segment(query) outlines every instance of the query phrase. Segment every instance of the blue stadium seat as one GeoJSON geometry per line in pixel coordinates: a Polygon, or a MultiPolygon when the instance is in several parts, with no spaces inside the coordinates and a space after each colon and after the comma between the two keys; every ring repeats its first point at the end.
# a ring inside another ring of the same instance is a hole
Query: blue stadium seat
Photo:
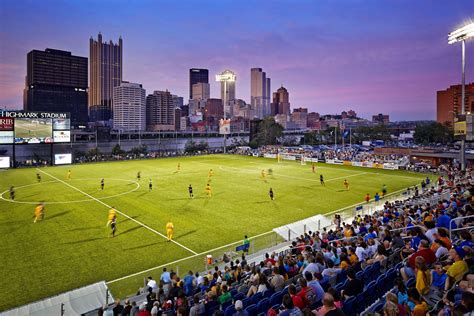
{"type": "Polygon", "coordinates": [[[375,313],[381,312],[382,311],[385,304],[385,301],[384,300],[380,300],[378,303],[373,306],[370,310],[370,312],[375,313]]]}
{"type": "Polygon", "coordinates": [[[270,298],[270,305],[272,305],[273,306],[278,304],[279,306],[282,302],[282,299],[285,293],[283,290],[278,292],[277,292],[273,294],[270,298]]]}
{"type": "Polygon", "coordinates": [[[325,292],[329,289],[330,285],[329,280],[326,279],[321,282],[320,283],[321,287],[323,288],[325,292]]]}
{"type": "Polygon", "coordinates": [[[344,301],[343,307],[343,311],[345,315],[346,316],[354,316],[356,315],[355,308],[354,304],[355,304],[356,297],[350,297],[350,298],[344,301]]]}
{"type": "Polygon", "coordinates": [[[251,301],[249,300],[251,299],[247,297],[242,300],[243,306],[245,308],[250,305],[251,305],[250,303],[251,301]]]}
{"type": "Polygon", "coordinates": [[[230,306],[231,304],[232,306],[232,300],[230,300],[222,304],[221,305],[221,310],[223,311],[227,310],[225,309],[230,306]]]}
{"type": "Polygon", "coordinates": [[[406,287],[409,288],[414,287],[416,283],[416,279],[413,277],[409,279],[406,283],[406,287]]]}
{"type": "Polygon", "coordinates": [[[271,306],[270,303],[269,299],[265,298],[264,298],[260,300],[257,305],[257,312],[258,314],[262,313],[266,313],[270,307],[271,306]]]}
{"type": "Polygon", "coordinates": [[[336,284],[343,282],[347,279],[347,271],[345,270],[341,270],[341,271],[337,276],[336,284]]]}
{"type": "Polygon", "coordinates": [[[224,316],[230,316],[235,315],[233,314],[237,312],[236,311],[234,305],[231,304],[231,305],[227,307],[224,311],[224,316]]]}
{"type": "Polygon", "coordinates": [[[256,304],[261,300],[263,296],[261,292],[260,293],[256,293],[250,297],[250,304],[256,304]]]}
{"type": "Polygon", "coordinates": [[[246,296],[242,293],[237,293],[234,297],[233,295],[233,299],[234,301],[239,300],[243,300],[245,297],[246,296]]]}
{"type": "Polygon", "coordinates": [[[233,298],[238,292],[237,289],[233,289],[229,291],[231,292],[230,293],[233,298]]]}
{"type": "Polygon", "coordinates": [[[376,291],[379,296],[381,296],[386,292],[385,290],[386,286],[385,283],[387,278],[386,275],[382,275],[378,277],[376,283],[376,291]]]}
{"type": "Polygon", "coordinates": [[[248,312],[249,316],[257,316],[257,306],[255,304],[251,304],[253,305],[250,305],[246,308],[244,309],[248,312]]]}
{"type": "Polygon", "coordinates": [[[366,269],[363,270],[363,275],[362,279],[366,285],[367,284],[370,283],[372,280],[373,265],[369,265],[366,269]]]}
{"type": "Polygon", "coordinates": [[[363,271],[360,271],[356,273],[356,278],[362,281],[363,281],[363,271]]]}
{"type": "Polygon", "coordinates": [[[275,292],[271,289],[269,289],[264,292],[263,293],[263,297],[266,298],[270,298],[274,293],[275,292]]]}
{"type": "Polygon", "coordinates": [[[365,293],[365,300],[367,304],[368,305],[372,304],[377,299],[376,282],[377,281],[373,281],[368,284],[366,289],[364,293],[365,293]]]}
{"type": "Polygon", "coordinates": [[[346,282],[340,282],[342,283],[338,283],[335,287],[335,290],[340,293],[342,289],[343,291],[345,283],[346,282]]]}
{"type": "Polygon", "coordinates": [[[361,293],[356,296],[355,304],[354,302],[356,313],[360,314],[365,309],[366,305],[365,296],[365,292],[361,293]]]}
{"type": "Polygon", "coordinates": [[[213,314],[220,306],[219,302],[215,301],[210,301],[205,304],[205,306],[206,314],[209,315],[213,315],[213,314]]]}

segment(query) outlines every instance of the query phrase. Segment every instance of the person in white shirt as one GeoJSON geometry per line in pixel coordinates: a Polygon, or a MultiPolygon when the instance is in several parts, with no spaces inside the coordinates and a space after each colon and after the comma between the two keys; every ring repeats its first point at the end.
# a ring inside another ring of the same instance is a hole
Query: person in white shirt
{"type": "Polygon", "coordinates": [[[150,276],[148,277],[147,288],[151,288],[153,293],[156,293],[157,287],[158,289],[157,284],[157,282],[150,276]]]}
{"type": "Polygon", "coordinates": [[[361,242],[357,247],[355,251],[356,256],[357,255],[359,262],[364,262],[367,257],[367,252],[366,247],[367,249],[367,245],[365,242],[361,242]]]}
{"type": "Polygon", "coordinates": [[[437,234],[437,228],[435,227],[435,223],[431,221],[427,221],[426,223],[425,221],[425,225],[428,229],[425,234],[425,235],[429,240],[432,244],[434,242],[436,238],[435,239],[434,234],[437,234]]]}
{"type": "Polygon", "coordinates": [[[434,242],[438,244],[438,247],[435,254],[436,258],[438,259],[444,255],[448,255],[449,254],[449,250],[447,249],[445,244],[442,240],[438,239],[437,238],[434,242]]]}

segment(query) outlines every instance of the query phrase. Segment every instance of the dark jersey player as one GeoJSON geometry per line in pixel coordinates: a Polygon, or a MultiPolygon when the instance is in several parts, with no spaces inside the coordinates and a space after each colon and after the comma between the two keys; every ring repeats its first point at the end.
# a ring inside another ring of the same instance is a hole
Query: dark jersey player
{"type": "Polygon", "coordinates": [[[13,200],[15,199],[15,193],[14,186],[11,186],[9,190],[10,199],[13,200]]]}
{"type": "Polygon", "coordinates": [[[192,185],[190,184],[188,187],[189,196],[190,198],[194,198],[192,185]]]}
{"type": "Polygon", "coordinates": [[[36,174],[37,182],[41,182],[41,175],[38,171],[36,174]]]}
{"type": "Polygon", "coordinates": [[[320,183],[321,185],[325,185],[324,178],[322,174],[320,174],[320,183]]]}
{"type": "Polygon", "coordinates": [[[274,200],[274,193],[271,187],[269,190],[269,195],[271,200],[274,200]]]}
{"type": "Polygon", "coordinates": [[[101,191],[102,190],[104,190],[105,182],[103,177],[100,182],[101,191]]]}

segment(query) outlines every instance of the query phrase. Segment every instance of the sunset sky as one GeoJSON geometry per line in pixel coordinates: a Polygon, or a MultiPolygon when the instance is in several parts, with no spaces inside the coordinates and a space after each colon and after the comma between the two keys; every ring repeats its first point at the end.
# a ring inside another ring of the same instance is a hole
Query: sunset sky
{"type": "MultiPolygon", "coordinates": [[[[22,96],[26,71],[26,55],[30,50],[52,48],[70,51],[75,55],[89,57],[89,39],[101,32],[105,40],[117,41],[121,35],[124,43],[124,80],[143,84],[148,93],[166,89],[187,99],[189,88],[188,70],[193,67],[210,69],[211,97],[220,97],[219,87],[213,76],[225,69],[231,69],[237,73],[237,97],[250,103],[250,67],[261,67],[272,80],[272,92],[282,84],[288,89],[292,108],[301,106],[323,114],[352,109],[365,118],[380,112],[390,114],[391,120],[435,119],[436,91],[461,82],[461,45],[448,45],[446,34],[474,18],[474,0],[451,1],[403,0],[300,1],[296,0],[278,1],[183,0],[161,1],[136,0],[120,1],[111,0],[93,1],[86,0],[42,1],[2,0],[0,4],[0,108],[23,108],[22,96]]],[[[467,43],[466,82],[474,82],[474,40],[467,43]]]]}

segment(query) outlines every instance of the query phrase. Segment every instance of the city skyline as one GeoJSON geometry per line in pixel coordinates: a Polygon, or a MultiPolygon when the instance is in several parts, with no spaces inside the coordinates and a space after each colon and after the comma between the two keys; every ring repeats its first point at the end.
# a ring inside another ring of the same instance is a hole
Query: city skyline
{"type": "MultiPolygon", "coordinates": [[[[124,40],[124,61],[123,80],[140,83],[149,91],[168,89],[172,93],[186,98],[189,93],[189,68],[207,68],[211,78],[225,69],[233,69],[238,79],[236,97],[250,103],[250,68],[259,67],[270,73],[275,87],[284,85],[291,94],[292,108],[303,107],[324,114],[353,109],[362,117],[369,118],[376,113],[385,113],[395,120],[422,119],[436,119],[436,91],[460,83],[460,47],[447,45],[447,34],[472,17],[474,5],[471,1],[459,1],[449,4],[449,16],[445,15],[446,3],[395,1],[342,1],[337,3],[328,1],[309,2],[274,1],[271,6],[263,2],[250,2],[238,3],[205,1],[201,2],[141,1],[135,6],[129,6],[123,1],[47,1],[39,3],[7,0],[0,3],[0,88],[0,107],[21,109],[26,67],[26,54],[33,49],[43,50],[49,48],[70,51],[77,56],[88,57],[88,40],[101,32],[105,39],[117,39],[120,35],[124,40]],[[154,10],[167,10],[170,18],[163,21],[152,19],[154,10]],[[285,12],[281,19],[273,19],[276,12],[285,12]],[[193,18],[199,12],[199,23],[193,18]]],[[[469,57],[466,66],[466,82],[473,82],[474,63],[469,57]]],[[[211,80],[211,98],[219,97],[220,85],[211,80]]],[[[472,56],[474,46],[470,40],[467,44],[467,56],[472,56]]]]}

